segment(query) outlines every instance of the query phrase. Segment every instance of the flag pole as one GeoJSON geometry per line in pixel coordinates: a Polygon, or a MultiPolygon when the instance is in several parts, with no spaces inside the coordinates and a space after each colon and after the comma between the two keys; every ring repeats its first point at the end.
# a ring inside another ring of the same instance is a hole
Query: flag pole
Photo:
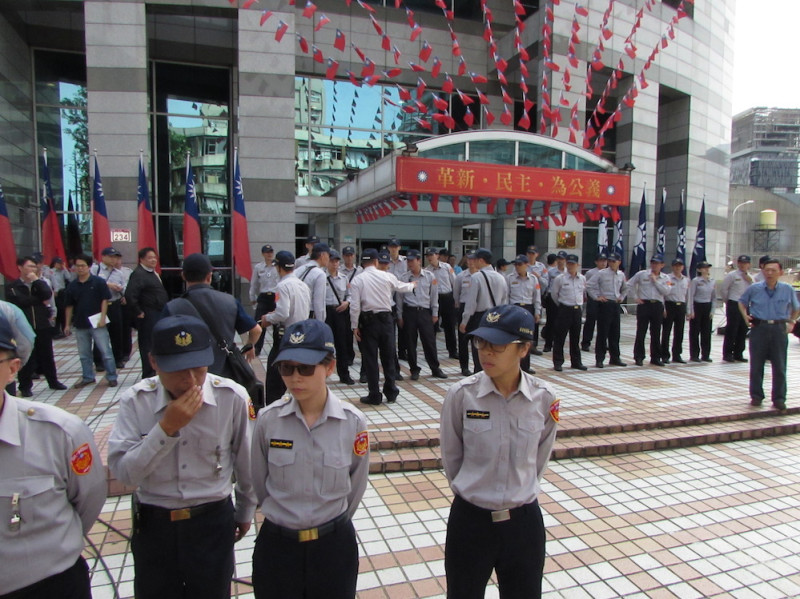
{"type": "MultiPolygon", "coordinates": [[[[43,251],[43,245],[44,241],[42,231],[42,212],[41,208],[42,204],[42,197],[46,202],[46,193],[44,180],[43,179],[39,188],[41,194],[37,214],[37,227],[39,238],[39,245],[40,251],[43,251]]],[[[47,148],[43,146],[43,159],[46,166],[47,163],[47,148]]]]}

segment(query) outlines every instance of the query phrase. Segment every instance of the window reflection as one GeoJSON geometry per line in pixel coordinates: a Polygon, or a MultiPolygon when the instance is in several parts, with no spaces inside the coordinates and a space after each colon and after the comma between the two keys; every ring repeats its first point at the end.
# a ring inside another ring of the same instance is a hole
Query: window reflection
{"type": "Polygon", "coordinates": [[[596,172],[604,172],[606,169],[596,164],[578,156],[567,153],[565,157],[566,163],[565,168],[568,169],[580,170],[596,172]]]}
{"type": "Polygon", "coordinates": [[[562,166],[562,151],[554,148],[528,143],[520,143],[518,153],[518,165],[531,167],[560,169],[562,166]]]}
{"type": "Polygon", "coordinates": [[[513,165],[515,160],[515,152],[516,142],[504,140],[487,140],[485,141],[472,141],[469,145],[469,161],[474,162],[496,164],[513,165]]]}

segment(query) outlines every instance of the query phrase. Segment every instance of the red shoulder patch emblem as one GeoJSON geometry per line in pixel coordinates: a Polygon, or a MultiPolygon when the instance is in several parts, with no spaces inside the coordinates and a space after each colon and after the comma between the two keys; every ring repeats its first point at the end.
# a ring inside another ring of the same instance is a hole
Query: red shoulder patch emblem
{"type": "Polygon", "coordinates": [[[364,457],[367,453],[369,448],[369,436],[366,430],[357,434],[355,438],[353,448],[354,454],[360,457],[364,457]]]}
{"type": "Polygon", "coordinates": [[[249,419],[252,420],[256,420],[257,416],[252,400],[248,402],[248,409],[249,419]]]}
{"type": "Polygon", "coordinates": [[[88,443],[84,443],[73,452],[70,459],[72,470],[79,475],[85,475],[91,471],[93,460],[93,456],[90,445],[88,443]]]}
{"type": "Polygon", "coordinates": [[[549,410],[551,416],[556,423],[560,421],[559,411],[560,405],[560,399],[555,399],[551,404],[549,410]]]}

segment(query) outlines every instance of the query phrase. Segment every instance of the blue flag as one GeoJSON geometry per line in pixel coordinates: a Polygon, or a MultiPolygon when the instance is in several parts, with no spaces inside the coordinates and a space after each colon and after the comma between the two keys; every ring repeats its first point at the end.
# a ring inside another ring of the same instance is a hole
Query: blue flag
{"type": "Polygon", "coordinates": [[[666,251],[665,210],[665,208],[667,193],[666,188],[663,188],[662,195],[662,200],[656,225],[656,246],[655,253],[662,255],[665,255],[666,251]]]}
{"type": "Polygon", "coordinates": [[[705,213],[705,199],[703,198],[698,224],[694,250],[692,256],[689,274],[691,279],[696,276],[697,264],[706,260],[706,236],[705,213]]]}
{"type": "Polygon", "coordinates": [[[614,242],[613,249],[615,254],[619,255],[621,261],[620,268],[624,273],[625,267],[624,259],[625,253],[623,235],[623,229],[622,220],[620,217],[615,224],[614,233],[614,242]]]}
{"type": "Polygon", "coordinates": [[[686,255],[685,249],[686,245],[686,207],[684,201],[684,190],[682,190],[679,211],[679,216],[677,234],[677,241],[676,258],[681,260],[685,265],[686,255]]]}
{"type": "Polygon", "coordinates": [[[646,198],[644,190],[643,191],[639,214],[639,218],[636,236],[636,241],[633,249],[629,274],[630,277],[637,272],[644,269],[647,263],[646,258],[646,225],[647,219],[646,198]]]}

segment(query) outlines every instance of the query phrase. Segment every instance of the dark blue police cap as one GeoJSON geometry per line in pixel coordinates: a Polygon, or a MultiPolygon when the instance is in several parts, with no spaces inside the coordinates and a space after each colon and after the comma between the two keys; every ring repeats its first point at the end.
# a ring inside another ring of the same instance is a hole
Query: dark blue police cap
{"type": "Polygon", "coordinates": [[[6,318],[0,315],[0,348],[8,350],[16,351],[17,347],[17,342],[13,335],[12,329],[10,324],[6,318]]]}
{"type": "Polygon", "coordinates": [[[275,358],[275,362],[292,361],[302,364],[318,364],[329,355],[336,355],[332,330],[328,325],[315,319],[309,319],[294,323],[287,327],[280,344],[279,353],[275,358]]]}
{"type": "Polygon", "coordinates": [[[397,238],[393,238],[388,241],[387,246],[390,247],[394,246],[398,247],[401,245],[399,240],[397,238]]]}
{"type": "Polygon", "coordinates": [[[196,272],[208,274],[212,272],[213,268],[209,257],[201,253],[194,253],[185,257],[182,266],[183,272],[196,272]]]}
{"type": "Polygon", "coordinates": [[[331,249],[329,253],[330,259],[331,260],[340,260],[341,256],[338,251],[331,249]]]}
{"type": "Polygon", "coordinates": [[[608,255],[604,252],[599,252],[596,256],[595,260],[606,260],[608,259],[608,255]]]}
{"type": "Polygon", "coordinates": [[[377,250],[373,248],[369,248],[362,251],[361,261],[366,261],[377,260],[379,256],[377,250]]]}
{"type": "Polygon", "coordinates": [[[608,260],[611,261],[619,262],[621,261],[621,257],[620,255],[615,253],[612,253],[608,255],[608,260]]]}
{"type": "Polygon", "coordinates": [[[184,315],[177,315],[164,318],[158,321],[152,331],[152,345],[151,354],[154,358],[160,371],[173,372],[187,369],[210,366],[214,361],[211,334],[206,324],[197,317],[184,315]]]}
{"type": "Polygon", "coordinates": [[[320,242],[320,238],[316,235],[312,235],[308,236],[305,243],[308,244],[315,244],[320,242]]]}
{"type": "Polygon", "coordinates": [[[295,256],[291,252],[284,250],[280,250],[275,256],[272,263],[284,269],[294,268],[295,262],[295,256]]]}
{"type": "Polygon", "coordinates": [[[580,262],[579,257],[575,254],[568,254],[566,257],[567,262],[570,263],[578,263],[580,262]]]}
{"type": "Polygon", "coordinates": [[[485,248],[478,248],[474,253],[474,257],[477,259],[481,259],[490,264],[493,258],[491,251],[485,248]]]}
{"type": "Polygon", "coordinates": [[[657,262],[664,263],[664,256],[660,254],[654,254],[651,258],[650,260],[651,264],[653,262],[657,262]]]}
{"type": "Polygon", "coordinates": [[[521,254],[516,256],[516,258],[512,261],[516,264],[522,264],[522,263],[526,264],[530,263],[526,255],[522,254],[521,254]]]}
{"type": "Polygon", "coordinates": [[[440,253],[438,249],[433,247],[429,247],[425,252],[426,257],[427,256],[433,255],[437,255],[440,253]]]}
{"type": "Polygon", "coordinates": [[[378,254],[377,258],[379,263],[389,263],[391,262],[391,258],[388,252],[384,251],[383,251],[379,253],[378,254]]]}
{"type": "Polygon", "coordinates": [[[122,256],[121,252],[117,250],[113,247],[106,247],[101,251],[101,255],[104,256],[122,256]]]}
{"type": "Polygon", "coordinates": [[[568,257],[568,253],[566,251],[562,250],[557,253],[557,258],[561,259],[565,259],[568,257]]]}
{"type": "Polygon", "coordinates": [[[491,343],[501,345],[507,344],[517,340],[532,340],[535,323],[533,316],[530,312],[518,306],[506,304],[498,306],[487,311],[482,317],[478,328],[472,331],[469,335],[479,337],[491,343]]]}
{"type": "Polygon", "coordinates": [[[261,249],[261,253],[263,254],[264,253],[274,252],[274,250],[272,246],[270,245],[263,245],[261,249]]]}
{"type": "Polygon", "coordinates": [[[414,249],[408,251],[406,255],[407,259],[421,259],[421,255],[419,251],[414,249]]]}
{"type": "Polygon", "coordinates": [[[540,253],[537,246],[533,245],[529,245],[527,248],[526,253],[534,253],[538,254],[540,253]]]}
{"type": "Polygon", "coordinates": [[[750,263],[752,258],[748,255],[741,255],[737,257],[737,262],[744,263],[750,263]]]}
{"type": "Polygon", "coordinates": [[[355,249],[351,246],[346,246],[342,249],[341,254],[344,255],[354,255],[355,253],[355,249]]]}
{"type": "Polygon", "coordinates": [[[325,243],[323,243],[319,242],[314,245],[312,249],[312,253],[318,253],[322,252],[331,254],[330,253],[330,247],[325,243]]]}

